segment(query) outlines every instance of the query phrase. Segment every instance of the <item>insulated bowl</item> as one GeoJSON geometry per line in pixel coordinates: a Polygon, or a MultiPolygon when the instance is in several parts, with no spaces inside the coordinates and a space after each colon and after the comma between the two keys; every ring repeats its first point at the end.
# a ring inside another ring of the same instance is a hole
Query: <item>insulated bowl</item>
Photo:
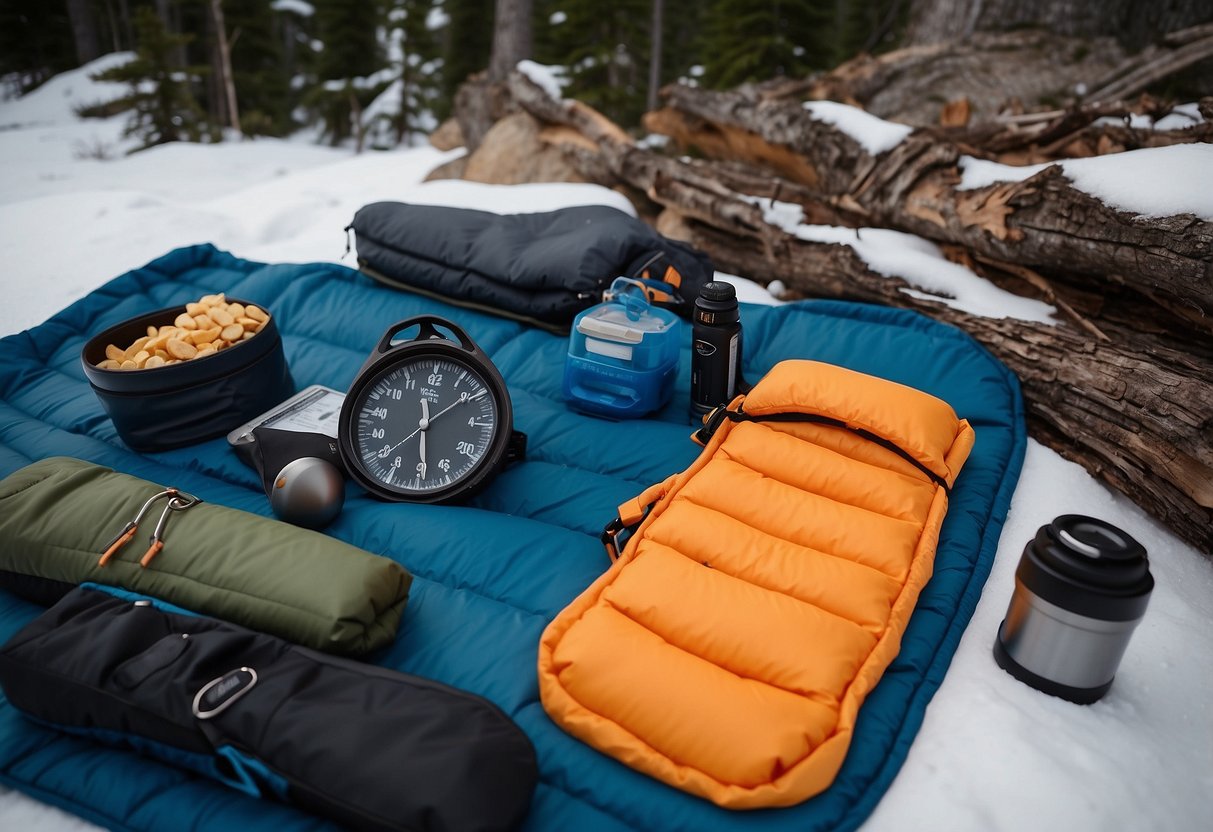
{"type": "MultiPolygon", "coordinates": [[[[162,451],[219,437],[287,399],[295,390],[288,368],[273,313],[258,335],[208,356],[171,365],[139,370],[113,370],[97,368],[109,343],[124,348],[148,333],[146,327],[170,325],[186,308],[182,305],[144,314],[107,329],[89,340],[82,350],[81,359],[85,375],[122,440],[136,452],[162,451]]],[[[226,298],[230,302],[256,305],[270,313],[263,304],[236,298],[226,298]]]]}

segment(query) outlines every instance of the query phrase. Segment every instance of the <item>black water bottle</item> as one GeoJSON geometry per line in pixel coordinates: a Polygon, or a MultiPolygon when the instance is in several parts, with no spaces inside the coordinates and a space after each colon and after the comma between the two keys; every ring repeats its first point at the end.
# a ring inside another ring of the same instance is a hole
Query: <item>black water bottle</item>
{"type": "Polygon", "coordinates": [[[691,415],[696,422],[717,406],[731,401],[738,392],[741,380],[742,331],[735,288],[731,283],[713,281],[704,285],[695,303],[693,317],[692,344],[691,415]]]}

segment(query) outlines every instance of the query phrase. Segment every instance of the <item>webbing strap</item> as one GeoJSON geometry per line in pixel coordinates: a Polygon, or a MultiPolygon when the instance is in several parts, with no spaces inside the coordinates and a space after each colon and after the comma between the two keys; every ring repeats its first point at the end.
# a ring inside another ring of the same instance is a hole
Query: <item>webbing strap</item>
{"type": "Polygon", "coordinates": [[[618,539],[621,534],[634,532],[647,515],[649,509],[659,501],[669,489],[675,475],[661,482],[654,484],[635,497],[619,505],[617,517],[604,528],[601,539],[608,554],[612,561],[616,560],[622,550],[618,539]]]}
{"type": "Polygon", "coordinates": [[[950,487],[947,480],[933,471],[895,443],[865,429],[854,427],[839,419],[822,415],[791,412],[785,412],[762,415],[752,415],[740,410],[731,410],[722,405],[710,414],[703,427],[695,436],[704,446],[726,418],[733,422],[761,422],[806,423],[820,424],[845,429],[894,453],[915,467],[950,495],[950,487]]]}

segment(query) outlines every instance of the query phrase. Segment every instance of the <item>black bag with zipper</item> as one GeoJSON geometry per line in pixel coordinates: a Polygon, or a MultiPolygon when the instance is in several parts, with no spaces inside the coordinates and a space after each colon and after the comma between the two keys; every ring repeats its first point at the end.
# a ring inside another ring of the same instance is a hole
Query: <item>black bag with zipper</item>
{"type": "Polygon", "coordinates": [[[609,206],[572,207],[541,213],[500,215],[471,209],[379,202],[361,207],[347,229],[355,232],[359,267],[377,281],[462,306],[525,321],[553,331],[566,332],[577,313],[599,302],[615,276],[644,278],[652,283],[651,300],[688,318],[701,286],[713,278],[713,267],[707,255],[681,242],[664,237],[643,222],[609,206]]]}
{"type": "Polygon", "coordinates": [[[0,650],[0,683],[9,701],[27,716],[70,733],[126,746],[206,774],[254,796],[278,798],[355,830],[504,830],[516,827],[526,814],[537,777],[535,754],[528,738],[500,709],[481,698],[429,680],[327,655],[118,589],[84,584],[24,628],[0,650]]]}

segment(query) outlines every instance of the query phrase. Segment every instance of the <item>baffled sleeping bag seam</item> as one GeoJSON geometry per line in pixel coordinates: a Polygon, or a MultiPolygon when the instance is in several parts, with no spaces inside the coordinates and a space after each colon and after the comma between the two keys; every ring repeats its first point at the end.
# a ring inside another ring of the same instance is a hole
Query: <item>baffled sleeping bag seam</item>
{"type": "MultiPolygon", "coordinates": [[[[926,609],[912,617],[893,669],[870,694],[861,711],[846,762],[833,787],[800,806],[761,813],[730,813],[617,764],[560,731],[542,712],[534,682],[534,649],[545,617],[553,616],[606,568],[598,533],[618,504],[690,463],[697,454],[686,419],[689,343],[685,342],[674,403],[664,412],[634,423],[609,423],[569,414],[558,396],[566,340],[383,287],[343,266],[320,264],[266,266],[242,261],[206,245],[180,249],[82,299],[39,328],[0,340],[0,475],[51,454],[71,453],[155,481],[171,480],[216,502],[269,514],[259,483],[220,440],[152,456],[133,455],[120,444],[78,371],[78,349],[87,335],[135,314],[224,289],[267,302],[280,324],[295,381],[344,389],[379,335],[389,324],[418,313],[442,314],[463,325],[501,368],[515,401],[516,422],[543,456],[508,470],[473,503],[480,511],[384,505],[351,492],[331,535],[404,562],[416,577],[397,644],[375,656],[378,662],[489,696],[521,724],[540,751],[541,781],[526,828],[621,832],[635,829],[742,831],[759,822],[772,832],[853,830],[872,810],[900,766],[975,604],[991,562],[1024,452],[1023,412],[1015,377],[965,334],[910,312],[826,300],[765,309],[743,305],[746,377],[756,378],[783,357],[816,357],[922,388],[949,401],[975,426],[980,437],[941,533],[935,575],[919,599],[926,609]],[[496,603],[472,594],[490,587],[496,603]]],[[[284,807],[264,805],[127,753],[102,749],[77,739],[51,739],[0,703],[0,781],[111,827],[139,832],[166,827],[225,832],[233,827],[270,832],[318,828],[319,822],[284,807]],[[102,790],[84,788],[87,777],[102,790]]],[[[33,616],[37,609],[0,592],[0,640],[33,616]]]]}
{"type": "Polygon", "coordinates": [[[786,806],[803,800],[827,787],[842,761],[858,704],[893,658],[914,602],[928,577],[950,487],[973,446],[973,430],[944,403],[918,391],[817,362],[786,360],[730,405],[727,420],[717,411],[697,438],[712,437],[688,470],[647,490],[637,503],[657,499],[610,569],[548,626],[540,643],[538,668],[544,709],[571,734],[642,772],[731,808],[786,806]],[[850,525],[807,534],[796,526],[800,509],[812,513],[820,502],[850,508],[850,525]],[[715,523],[684,508],[707,486],[734,497],[715,523]],[[777,655],[753,640],[745,641],[757,655],[747,672],[740,641],[751,636],[777,644],[781,628],[815,640],[800,652],[786,644],[777,655]],[[887,549],[888,565],[878,582],[854,578],[872,549],[887,549]],[[746,480],[735,468],[779,485],[782,490],[742,500],[746,480]],[[911,539],[882,538],[876,519],[907,524],[911,539]],[[785,531],[784,551],[759,549],[761,539],[785,531]],[[849,616],[819,600],[833,592],[853,606],[849,616]],[[726,746],[702,738],[705,724],[736,742],[726,746]],[[807,711],[769,693],[774,690],[824,709],[807,711]],[[856,508],[841,499],[849,492],[866,495],[872,506],[856,508]],[[858,540],[858,558],[832,539],[848,534],[858,540]],[[779,475],[781,464],[800,474],[800,482],[786,486],[779,475]],[[784,714],[781,722],[746,714],[755,708],[784,714]],[[893,454],[916,475],[908,476],[882,454],[893,454]],[[899,586],[884,615],[884,596],[892,583],[899,586]],[[766,425],[812,426],[809,434],[766,425]],[[710,527],[706,537],[691,530],[691,525],[710,527]],[[906,521],[893,515],[916,505],[906,521]],[[858,433],[858,446],[838,441],[858,433]],[[787,565],[787,575],[763,572],[787,565]],[[857,431],[853,420],[871,426],[857,431]]]}

